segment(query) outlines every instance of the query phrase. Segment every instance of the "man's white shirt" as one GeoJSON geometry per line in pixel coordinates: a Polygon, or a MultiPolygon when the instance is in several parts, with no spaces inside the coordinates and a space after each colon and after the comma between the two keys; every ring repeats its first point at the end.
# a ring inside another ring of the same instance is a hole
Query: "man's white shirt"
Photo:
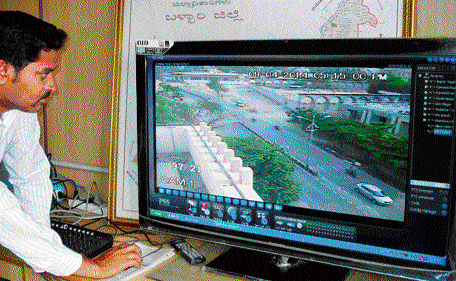
{"type": "Polygon", "coordinates": [[[50,171],[50,164],[39,142],[40,130],[37,114],[33,113],[27,113],[17,110],[11,110],[0,115],[0,160],[4,165],[9,176],[9,183],[13,185],[13,190],[9,190],[6,184],[0,181],[0,244],[14,253],[28,264],[37,272],[45,271],[58,276],[67,276],[72,274],[81,266],[82,256],[64,246],[58,234],[50,228],[50,206],[52,198],[53,188],[49,175],[50,171]]]}

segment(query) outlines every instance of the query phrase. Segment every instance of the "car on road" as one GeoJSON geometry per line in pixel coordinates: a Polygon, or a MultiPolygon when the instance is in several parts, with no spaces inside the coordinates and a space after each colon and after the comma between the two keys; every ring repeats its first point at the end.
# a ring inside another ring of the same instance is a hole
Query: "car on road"
{"type": "Polygon", "coordinates": [[[180,92],[172,92],[171,95],[171,99],[177,101],[183,101],[184,97],[182,93],[180,92]]]}
{"type": "Polygon", "coordinates": [[[361,194],[363,195],[375,203],[382,206],[391,205],[393,201],[390,197],[385,194],[384,191],[377,187],[377,186],[365,183],[358,183],[356,186],[356,190],[361,194]]]}

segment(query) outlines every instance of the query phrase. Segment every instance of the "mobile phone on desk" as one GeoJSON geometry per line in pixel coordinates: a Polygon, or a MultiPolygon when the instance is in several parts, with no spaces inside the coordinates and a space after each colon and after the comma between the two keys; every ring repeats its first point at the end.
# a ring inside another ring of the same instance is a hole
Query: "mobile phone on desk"
{"type": "Polygon", "coordinates": [[[173,241],[169,244],[176,250],[178,254],[186,260],[189,264],[193,265],[202,263],[206,261],[205,257],[200,253],[189,243],[183,239],[173,241]]]}

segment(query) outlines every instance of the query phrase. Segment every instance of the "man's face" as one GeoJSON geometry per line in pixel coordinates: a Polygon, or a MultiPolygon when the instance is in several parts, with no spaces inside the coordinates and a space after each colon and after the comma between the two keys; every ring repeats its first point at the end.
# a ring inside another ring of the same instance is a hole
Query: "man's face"
{"type": "Polygon", "coordinates": [[[54,77],[54,72],[58,66],[58,60],[59,58],[57,50],[52,50],[46,51],[42,50],[37,61],[30,63],[24,67],[17,75],[11,75],[11,70],[7,80],[3,80],[2,86],[3,96],[0,92],[0,113],[1,111],[1,106],[6,107],[6,110],[16,108],[28,112],[37,112],[48,102],[50,94],[56,89],[54,77]]]}

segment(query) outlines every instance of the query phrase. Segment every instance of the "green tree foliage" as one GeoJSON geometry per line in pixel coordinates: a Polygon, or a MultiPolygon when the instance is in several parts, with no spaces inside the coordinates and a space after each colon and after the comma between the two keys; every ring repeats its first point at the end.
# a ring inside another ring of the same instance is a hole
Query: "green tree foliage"
{"type": "Polygon", "coordinates": [[[156,121],[158,125],[189,123],[192,123],[194,118],[194,114],[192,109],[190,105],[186,103],[182,102],[174,101],[164,98],[163,96],[157,95],[156,98],[156,121]]]}
{"type": "Polygon", "coordinates": [[[220,79],[216,78],[211,78],[209,83],[208,86],[208,87],[212,89],[219,95],[220,95],[220,92],[225,92],[228,90],[220,83],[220,79]]]}
{"type": "Polygon", "coordinates": [[[207,110],[212,113],[219,113],[223,111],[223,110],[222,106],[218,103],[205,100],[203,100],[199,102],[199,105],[203,108],[207,110]]]}
{"type": "Polygon", "coordinates": [[[169,85],[169,84],[164,83],[160,83],[160,85],[162,88],[164,92],[169,92],[178,91],[181,89],[178,87],[169,85]]]}
{"type": "Polygon", "coordinates": [[[225,137],[223,139],[238,157],[242,158],[244,166],[252,168],[254,175],[254,188],[263,200],[270,202],[277,202],[281,204],[289,203],[295,201],[299,198],[299,186],[291,179],[294,171],[294,164],[283,152],[283,148],[273,144],[271,144],[260,138],[247,138],[225,137]]]}
{"type": "Polygon", "coordinates": [[[298,109],[288,111],[286,112],[289,117],[291,118],[290,121],[299,123],[304,125],[309,124],[311,123],[313,119],[318,120],[324,119],[323,118],[327,115],[311,109],[303,108],[296,108],[298,109]]]}
{"type": "Polygon", "coordinates": [[[224,117],[223,116],[224,111],[222,106],[219,103],[206,100],[202,100],[198,102],[198,107],[194,109],[195,115],[199,119],[204,120],[210,125],[218,120],[219,120],[224,117]]]}
{"type": "MultiPolygon", "coordinates": [[[[353,119],[349,119],[342,121],[336,121],[337,126],[332,126],[332,128],[337,128],[335,132],[340,136],[342,140],[346,141],[367,151],[374,157],[382,161],[386,161],[399,168],[406,168],[408,140],[408,136],[390,134],[389,131],[392,127],[391,125],[387,125],[380,123],[374,123],[366,124],[353,119]]],[[[328,130],[328,127],[322,125],[320,130],[328,130]]]]}
{"type": "MultiPolygon", "coordinates": [[[[319,132],[323,134],[331,134],[342,143],[344,142],[368,152],[369,155],[378,159],[389,163],[398,168],[405,169],[407,164],[408,144],[408,136],[396,135],[389,133],[393,126],[381,123],[373,123],[367,124],[354,119],[349,119],[327,118],[318,122],[319,132]]],[[[324,114],[310,109],[298,109],[287,112],[290,117],[290,121],[299,123],[303,125],[303,129],[310,123],[314,115],[316,120],[323,118],[324,114]]]]}
{"type": "Polygon", "coordinates": [[[379,91],[384,91],[405,94],[410,94],[410,82],[406,82],[400,77],[389,75],[386,81],[376,80],[371,80],[369,84],[369,87],[367,91],[368,93],[377,95],[379,91]]]}

